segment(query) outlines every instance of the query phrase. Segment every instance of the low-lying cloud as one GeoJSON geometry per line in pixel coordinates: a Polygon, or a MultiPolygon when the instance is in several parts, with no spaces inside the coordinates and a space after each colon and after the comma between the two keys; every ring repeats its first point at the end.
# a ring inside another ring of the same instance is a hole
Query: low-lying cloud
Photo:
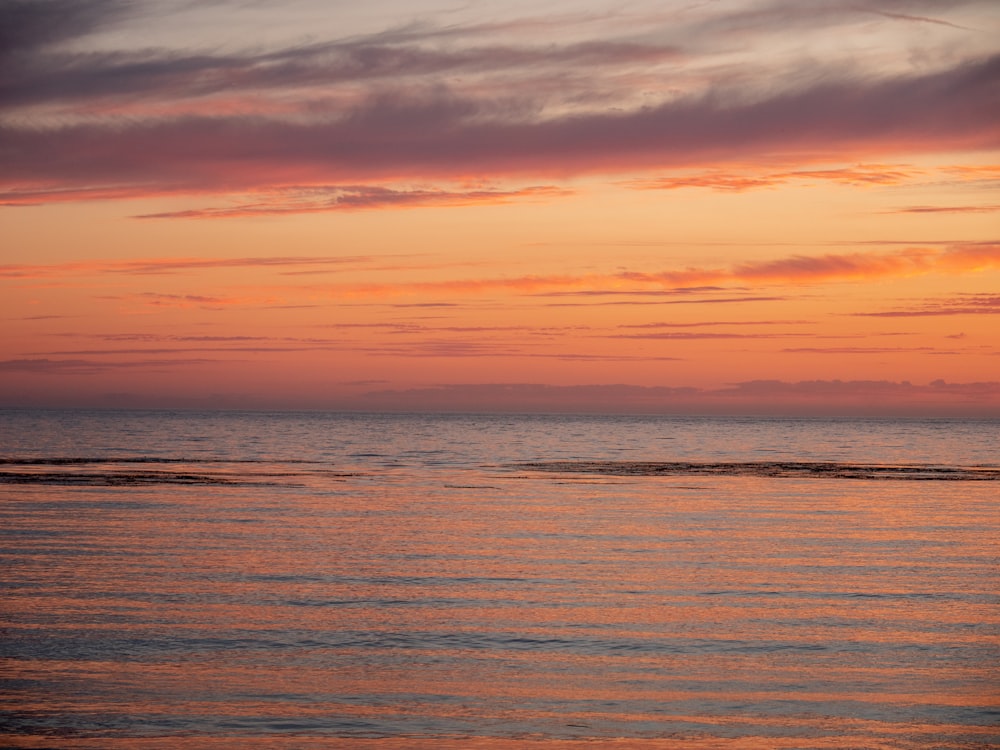
{"type": "Polygon", "coordinates": [[[939,379],[926,384],[914,384],[907,381],[861,380],[820,380],[791,382],[776,380],[744,381],[718,389],[618,384],[572,385],[551,385],[531,383],[449,384],[401,390],[377,390],[366,393],[361,403],[374,408],[406,410],[416,408],[449,411],[521,411],[692,414],[740,414],[891,415],[960,415],[977,416],[1000,415],[1000,382],[949,383],[939,379]]]}

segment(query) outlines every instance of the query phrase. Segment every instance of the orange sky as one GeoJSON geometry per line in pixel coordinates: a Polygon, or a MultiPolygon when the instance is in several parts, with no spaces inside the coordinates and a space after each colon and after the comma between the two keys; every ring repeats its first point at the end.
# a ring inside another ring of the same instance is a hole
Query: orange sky
{"type": "Polygon", "coordinates": [[[315,0],[274,4],[33,0],[0,4],[0,318],[0,406],[64,406],[405,409],[1000,416],[1000,6],[993,2],[889,0],[871,6],[834,0],[692,3],[595,0],[453,4],[379,0],[345,11],[315,0]]]}

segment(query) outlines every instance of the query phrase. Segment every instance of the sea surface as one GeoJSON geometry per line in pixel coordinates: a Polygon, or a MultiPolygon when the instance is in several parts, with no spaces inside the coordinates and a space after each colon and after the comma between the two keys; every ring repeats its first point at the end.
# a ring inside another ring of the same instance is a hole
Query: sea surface
{"type": "Polygon", "coordinates": [[[0,746],[18,748],[741,748],[983,748],[1000,746],[1000,421],[336,414],[8,410],[0,415],[0,746]]]}

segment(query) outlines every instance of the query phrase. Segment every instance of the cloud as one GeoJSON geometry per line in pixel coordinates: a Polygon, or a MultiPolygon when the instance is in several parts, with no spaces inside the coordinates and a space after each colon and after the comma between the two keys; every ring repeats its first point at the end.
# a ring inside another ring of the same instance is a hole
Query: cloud
{"type": "MultiPolygon", "coordinates": [[[[610,338],[684,341],[742,339],[786,339],[790,338],[829,339],[865,338],[872,336],[889,336],[906,335],[901,333],[871,334],[873,333],[857,334],[822,335],[809,332],[793,332],[789,331],[777,332],[755,331],[754,332],[669,330],[648,330],[642,333],[615,333],[608,336],[610,338]]],[[[862,348],[788,348],[781,351],[789,352],[848,353],[914,351],[932,351],[931,347],[906,349],[896,348],[863,349],[862,348]]],[[[624,326],[618,328],[632,328],[656,329],[666,327],[693,327],[705,325],[773,325],[779,322],[763,323],[722,323],[648,324],[624,326]]],[[[785,323],[802,323],[806,321],[786,321],[785,323]]]]}
{"type": "Polygon", "coordinates": [[[616,278],[638,284],[658,284],[665,287],[683,287],[702,284],[749,284],[755,286],[762,284],[818,284],[831,282],[913,276],[931,273],[965,273],[1000,267],[1000,243],[978,242],[951,245],[944,248],[918,247],[886,252],[831,253],[817,256],[795,255],[778,259],[743,263],[727,269],[693,268],[651,273],[629,272],[621,274],[616,278]]]}
{"type": "Polygon", "coordinates": [[[346,211],[385,208],[464,206],[479,204],[506,204],[518,199],[562,197],[571,194],[570,190],[549,186],[535,186],[511,190],[486,189],[459,191],[449,191],[438,189],[423,189],[399,190],[376,186],[353,186],[340,188],[291,189],[279,192],[264,202],[247,203],[231,207],[186,210],[142,215],[135,217],[143,219],[182,218],[223,218],[346,211]]]}
{"type": "Polygon", "coordinates": [[[0,128],[0,139],[7,145],[0,159],[0,201],[42,201],[55,190],[65,197],[76,191],[81,200],[102,189],[137,197],[169,191],[194,193],[275,190],[294,185],[364,184],[377,185],[400,181],[563,176],[679,167],[793,153],[813,160],[849,158],[870,153],[910,153],[990,148],[1000,145],[1000,106],[995,84],[1000,76],[1000,55],[931,72],[887,78],[821,76],[811,83],[749,95],[743,89],[722,87],[640,106],[578,108],[564,111],[543,103],[470,96],[441,83],[369,92],[362,99],[316,117],[283,117],[279,115],[193,115],[27,126],[8,119],[0,128]]]}
{"type": "Polygon", "coordinates": [[[987,213],[1000,211],[1000,204],[992,205],[971,205],[949,206],[912,206],[895,209],[885,213],[916,214],[957,213],[987,213]]]}
{"type": "Polygon", "coordinates": [[[916,307],[898,308],[893,310],[851,313],[855,316],[894,318],[927,317],[965,315],[1000,315],[1000,295],[988,294],[967,294],[939,300],[926,301],[916,307]]]}
{"type": "Polygon", "coordinates": [[[155,370],[212,363],[216,360],[206,359],[135,360],[110,362],[81,359],[24,358],[0,361],[0,373],[24,373],[44,375],[94,375],[122,369],[151,369],[155,370]]]}
{"type": "Polygon", "coordinates": [[[1000,400],[1000,382],[992,381],[964,383],[949,383],[940,378],[925,385],[912,384],[908,381],[859,381],[823,380],[801,381],[793,383],[775,380],[758,380],[741,382],[717,391],[721,395],[732,396],[769,397],[794,395],[805,397],[811,396],[840,398],[871,397],[883,396],[888,398],[939,396],[971,401],[981,399],[1000,400]]]}
{"type": "Polygon", "coordinates": [[[661,294],[650,294],[619,292],[618,295],[636,298],[590,301],[591,295],[580,295],[556,293],[552,295],[536,295],[540,296],[575,296],[582,297],[588,300],[583,302],[552,302],[546,303],[546,307],[572,307],[629,306],[704,304],[733,304],[784,301],[786,297],[770,296],[759,296],[669,299],[669,291],[661,294]]]}
{"type": "Polygon", "coordinates": [[[628,412],[678,414],[787,414],[874,415],[981,416],[1000,415],[1000,382],[948,383],[939,379],[923,386],[904,381],[853,381],[825,380],[790,382],[775,380],[744,381],[716,389],[618,384],[576,385],[552,385],[524,383],[446,384],[411,389],[370,391],[361,398],[367,408],[406,410],[415,408],[446,411],[535,411],[617,413],[628,412]]]}
{"type": "Polygon", "coordinates": [[[851,23],[870,15],[878,15],[890,20],[928,22],[963,29],[945,20],[927,18],[915,15],[927,11],[939,12],[971,6],[975,3],[952,0],[881,0],[877,9],[849,0],[818,0],[807,5],[791,0],[774,0],[767,2],[740,5],[734,10],[711,17],[704,22],[704,26],[713,31],[727,31],[744,36],[750,30],[761,30],[773,33],[784,33],[791,29],[801,30],[820,26],[828,28],[851,23]]]}
{"type": "MultiPolygon", "coordinates": [[[[808,286],[848,281],[861,282],[935,274],[965,274],[1000,268],[1000,242],[967,242],[934,247],[924,245],[880,252],[830,253],[810,256],[796,255],[717,268],[695,267],[657,271],[626,271],[610,274],[569,274],[352,284],[314,284],[307,286],[269,286],[261,296],[230,296],[144,292],[131,297],[148,305],[180,307],[281,304],[278,294],[309,294],[317,298],[382,298],[418,294],[461,296],[506,293],[575,300],[571,302],[549,302],[549,306],[588,304],[623,305],[648,304],[726,304],[782,300],[782,296],[754,294],[733,295],[738,291],[765,286],[808,286]]],[[[289,257],[207,258],[175,258],[83,261],[48,265],[9,264],[0,267],[0,278],[38,278],[109,274],[168,274],[217,269],[252,267],[272,270],[280,274],[297,267],[337,268],[343,266],[370,264],[372,259],[362,256],[339,258],[293,256],[289,257]]]]}
{"type": "Polygon", "coordinates": [[[710,188],[718,191],[733,192],[742,192],[747,190],[771,187],[783,184],[788,181],[779,175],[759,175],[755,176],[716,172],[710,172],[693,175],[670,177],[651,178],[625,183],[629,187],[639,190],[668,190],[684,188],[710,188]]]}
{"type": "Polygon", "coordinates": [[[629,187],[640,190],[667,190],[685,188],[708,188],[724,192],[741,192],[749,190],[783,185],[793,182],[807,182],[824,181],[852,186],[895,185],[903,183],[920,173],[911,167],[877,165],[859,165],[855,167],[751,173],[742,173],[711,171],[688,175],[641,179],[624,183],[629,187]]]}
{"type": "Polygon", "coordinates": [[[872,9],[865,9],[867,12],[885,17],[891,19],[908,21],[920,23],[927,23],[945,26],[960,30],[967,31],[973,30],[967,27],[959,25],[940,19],[924,16],[919,16],[901,13],[894,13],[872,9]]]}
{"type": "Polygon", "coordinates": [[[66,350],[35,352],[39,354],[58,356],[89,355],[89,356],[126,355],[140,354],[149,355],[173,354],[194,352],[213,353],[239,352],[262,353],[315,351],[322,349],[327,349],[331,347],[311,346],[204,346],[200,347],[177,347],[100,349],[66,350]]]}
{"type": "Polygon", "coordinates": [[[996,184],[1000,179],[1000,164],[966,164],[962,165],[952,165],[941,169],[956,179],[967,182],[977,183],[996,184]]]}
{"type": "MultiPolygon", "coordinates": [[[[559,196],[556,186],[468,189],[467,182],[627,172],[718,164],[789,154],[799,163],[862,158],[874,152],[900,153],[991,147],[1000,141],[994,85],[1000,57],[976,57],[983,44],[967,43],[960,56],[926,54],[917,65],[846,65],[818,54],[809,62],[755,53],[792,28],[803,34],[869,28],[872,13],[891,21],[959,27],[928,13],[977,8],[975,3],[886,0],[874,9],[832,0],[819,3],[759,2],[736,7],[712,5],[641,15],[630,11],[527,18],[497,17],[483,24],[415,23],[364,36],[255,48],[104,48],[60,44],[124,20],[169,26],[180,7],[157,8],[118,0],[5,0],[0,7],[0,46],[13,56],[0,80],[0,204],[25,205],[71,200],[113,200],[184,195],[250,195],[232,204],[144,214],[144,218],[198,218],[296,214],[349,209],[464,205],[559,196]]],[[[707,186],[723,190],[741,190],[803,180],[892,185],[910,173],[863,163],[854,169],[796,170],[760,175],[718,172],[648,181],[639,187],[707,186]]]]}
{"type": "Polygon", "coordinates": [[[914,248],[885,253],[828,254],[820,256],[794,256],[782,259],[742,264],[731,271],[734,277],[749,282],[793,282],[816,283],[835,280],[872,279],[885,277],[922,275],[934,272],[965,273],[1000,267],[1000,243],[988,242],[974,242],[954,245],[942,249],[914,248]]]}
{"type": "Polygon", "coordinates": [[[681,341],[710,340],[785,338],[803,336],[810,336],[810,334],[798,333],[783,333],[779,334],[769,333],[748,333],[720,332],[660,331],[637,334],[616,334],[610,337],[624,339],[668,340],[681,341]]]}
{"type": "MultiPolygon", "coordinates": [[[[20,58],[36,53],[54,44],[82,36],[99,28],[105,27],[115,20],[124,16],[129,9],[130,3],[125,0],[3,0],[0,4],[0,58],[13,58],[13,63],[21,63],[20,58]]],[[[4,86],[0,91],[6,93],[4,86]]]]}
{"type": "Polygon", "coordinates": [[[892,354],[920,352],[942,353],[930,347],[800,347],[796,348],[785,348],[780,351],[787,353],[796,353],[846,355],[892,354]]]}
{"type": "Polygon", "coordinates": [[[520,410],[565,411],[610,411],[646,406],[661,406],[672,401],[696,396],[700,392],[695,388],[650,387],[620,384],[563,386],[525,383],[503,383],[499,384],[451,384],[403,390],[382,390],[365,393],[362,397],[365,403],[384,408],[410,409],[415,407],[446,411],[491,410],[503,411],[520,410]]]}
{"type": "Polygon", "coordinates": [[[71,276],[109,274],[140,275],[154,275],[196,272],[213,269],[254,268],[276,269],[308,267],[320,267],[326,270],[333,270],[345,266],[369,265],[374,259],[368,256],[269,256],[264,257],[210,258],[183,257],[124,260],[94,260],[42,265],[16,264],[0,264],[0,278],[43,278],[51,276],[71,276]]]}
{"type": "MultiPolygon", "coordinates": [[[[815,256],[795,255],[773,260],[748,262],[725,268],[690,268],[649,272],[628,271],[612,274],[530,276],[449,280],[392,284],[347,285],[335,287],[341,294],[353,296],[386,296],[419,293],[468,295],[504,291],[540,296],[567,296],[587,298],[605,296],[660,296],[659,304],[677,304],[764,301],[774,301],[781,298],[760,296],[686,298],[692,289],[711,287],[732,293],[732,287],[772,285],[781,286],[815,285],[848,281],[865,282],[888,278],[900,278],[938,273],[957,274],[1000,268],[1000,242],[972,242],[949,245],[943,248],[919,247],[883,252],[833,253],[815,256]]],[[[603,304],[645,304],[634,300],[613,300],[603,304]]]]}
{"type": "Polygon", "coordinates": [[[397,308],[452,308],[461,306],[457,303],[451,302],[425,302],[421,303],[395,303],[390,306],[397,308]]]}
{"type": "Polygon", "coordinates": [[[434,358],[448,358],[465,359],[469,358],[540,359],[575,362],[624,362],[683,361],[683,357],[657,356],[641,354],[606,354],[590,352],[552,350],[549,341],[532,343],[521,338],[515,341],[499,340],[491,341],[478,338],[438,338],[428,337],[413,340],[373,343],[357,343],[345,345],[343,349],[363,352],[371,357],[434,358]]]}
{"type": "MultiPolygon", "coordinates": [[[[237,335],[233,336],[203,335],[175,335],[152,333],[120,333],[118,334],[90,334],[89,337],[107,341],[121,342],[126,341],[151,342],[171,341],[192,342],[225,343],[268,340],[270,337],[237,335]]],[[[78,336],[81,334],[61,334],[65,335],[78,336]]]]}
{"type": "MultiPolygon", "coordinates": [[[[281,49],[230,54],[181,52],[164,49],[94,53],[51,53],[38,56],[23,68],[21,79],[9,82],[2,90],[7,107],[54,100],[72,102],[88,99],[100,99],[105,106],[141,102],[161,102],[166,96],[181,103],[174,114],[225,110],[213,95],[225,94],[225,104],[246,95],[245,107],[259,106],[267,98],[250,99],[279,90],[304,91],[363,83],[396,82],[447,75],[477,76],[515,71],[582,68],[605,69],[676,61],[683,56],[674,46],[631,41],[595,40],[565,44],[460,46],[433,44],[437,32],[430,30],[402,35],[382,34],[360,39],[320,42],[281,49]]],[[[460,36],[460,30],[453,30],[453,38],[460,36]]]]}
{"type": "Polygon", "coordinates": [[[724,326],[762,326],[807,324],[811,321],[799,320],[725,320],[719,321],[678,322],[665,321],[635,324],[626,324],[618,325],[617,329],[629,329],[694,328],[724,326]]]}

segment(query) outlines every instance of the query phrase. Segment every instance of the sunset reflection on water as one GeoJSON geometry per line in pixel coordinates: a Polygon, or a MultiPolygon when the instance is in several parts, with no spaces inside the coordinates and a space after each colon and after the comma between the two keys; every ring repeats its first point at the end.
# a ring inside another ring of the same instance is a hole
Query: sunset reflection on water
{"type": "Polygon", "coordinates": [[[304,470],[292,482],[217,486],[109,486],[7,485],[2,506],[4,565],[3,717],[13,747],[321,747],[372,748],[658,747],[669,741],[696,748],[983,748],[997,739],[996,486],[994,482],[922,482],[744,477],[616,477],[528,472],[495,464],[449,472],[409,469],[334,477],[304,470]]]}

